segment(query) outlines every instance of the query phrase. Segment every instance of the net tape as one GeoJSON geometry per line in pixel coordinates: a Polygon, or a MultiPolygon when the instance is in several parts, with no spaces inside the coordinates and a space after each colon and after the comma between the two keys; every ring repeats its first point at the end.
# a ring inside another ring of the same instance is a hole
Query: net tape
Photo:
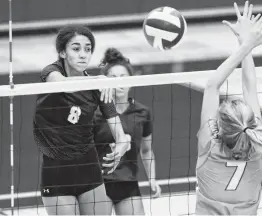
{"type": "MultiPolygon", "coordinates": [[[[16,84],[13,89],[8,85],[0,86],[0,97],[17,96],[24,95],[43,94],[48,93],[69,92],[87,90],[107,88],[126,87],[149,86],[155,85],[174,84],[179,84],[184,85],[189,87],[189,82],[191,88],[201,91],[205,88],[205,85],[208,79],[217,70],[212,70],[208,71],[201,71],[187,72],[173,73],[161,74],[147,75],[127,77],[113,78],[104,78],[84,80],[80,80],[61,82],[36,83],[24,84],[16,84]]],[[[221,94],[238,95],[242,94],[241,80],[241,73],[240,69],[236,69],[236,71],[230,75],[228,79],[229,87],[227,87],[226,81],[220,90],[221,94]]],[[[256,69],[258,80],[258,92],[262,92],[262,67],[257,67],[256,69]]]]}

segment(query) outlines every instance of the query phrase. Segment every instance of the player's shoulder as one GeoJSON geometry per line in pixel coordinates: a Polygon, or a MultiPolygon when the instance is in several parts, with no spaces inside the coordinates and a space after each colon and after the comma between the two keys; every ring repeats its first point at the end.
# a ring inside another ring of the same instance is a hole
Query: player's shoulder
{"type": "Polygon", "coordinates": [[[131,109],[132,110],[135,112],[139,113],[145,116],[147,116],[151,114],[150,109],[145,105],[138,101],[133,99],[134,98],[129,98],[129,101],[131,109]]]}
{"type": "Polygon", "coordinates": [[[142,110],[147,111],[149,112],[149,108],[145,105],[138,101],[132,98],[130,98],[128,99],[130,104],[133,105],[134,108],[138,110],[142,110]]]}
{"type": "Polygon", "coordinates": [[[211,136],[212,138],[217,139],[221,138],[220,136],[219,129],[218,125],[217,120],[216,118],[209,118],[208,120],[201,125],[197,134],[198,138],[200,134],[212,135],[211,136]]]}
{"type": "Polygon", "coordinates": [[[57,71],[62,73],[63,75],[64,73],[64,68],[62,60],[58,60],[48,65],[43,68],[43,71],[49,71],[47,72],[53,71],[57,71]]]}

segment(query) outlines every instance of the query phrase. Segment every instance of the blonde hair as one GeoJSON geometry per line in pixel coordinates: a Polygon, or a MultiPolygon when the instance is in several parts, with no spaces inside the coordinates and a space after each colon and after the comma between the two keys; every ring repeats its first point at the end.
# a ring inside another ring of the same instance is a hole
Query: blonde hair
{"type": "Polygon", "coordinates": [[[251,149],[262,152],[262,129],[261,125],[257,120],[252,108],[239,99],[234,100],[227,100],[222,103],[219,108],[218,113],[218,118],[219,132],[224,144],[233,151],[238,152],[243,152],[247,151],[249,155],[251,149]]]}

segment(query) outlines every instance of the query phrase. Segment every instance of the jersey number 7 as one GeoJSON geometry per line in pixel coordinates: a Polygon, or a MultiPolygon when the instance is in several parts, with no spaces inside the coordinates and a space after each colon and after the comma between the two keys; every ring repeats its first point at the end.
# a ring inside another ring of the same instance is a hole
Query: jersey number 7
{"type": "Polygon", "coordinates": [[[236,167],[235,171],[232,176],[225,190],[228,191],[235,191],[237,189],[240,182],[245,171],[245,170],[247,163],[248,162],[240,161],[231,161],[226,163],[226,167],[236,167]]]}

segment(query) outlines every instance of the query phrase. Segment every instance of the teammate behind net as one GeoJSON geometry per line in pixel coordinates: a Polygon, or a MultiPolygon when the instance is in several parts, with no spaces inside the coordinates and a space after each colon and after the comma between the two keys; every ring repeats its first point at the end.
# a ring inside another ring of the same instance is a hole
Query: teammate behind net
{"type": "MultiPolygon", "coordinates": [[[[119,114],[123,127],[125,133],[131,135],[131,147],[122,158],[121,161],[116,169],[113,173],[108,174],[106,170],[111,166],[110,161],[106,164],[102,162],[104,167],[104,179],[108,202],[114,207],[116,215],[145,215],[141,194],[139,188],[137,176],[138,170],[138,155],[141,154],[141,158],[151,187],[154,193],[153,197],[157,197],[160,196],[161,190],[155,179],[155,159],[151,144],[152,144],[152,122],[150,112],[148,108],[129,96],[130,88],[115,88],[113,97],[116,109],[119,114]]],[[[124,77],[134,75],[134,70],[128,59],[121,54],[117,49],[111,48],[106,51],[102,64],[102,74],[103,74],[109,77],[124,77]]],[[[94,133],[95,141],[99,156],[102,159],[105,154],[111,152],[115,145],[115,141],[103,116],[98,109],[95,116],[95,122],[94,133]]],[[[111,211],[107,213],[110,215],[111,211]]]]}
{"type": "MultiPolygon", "coordinates": [[[[107,207],[105,189],[103,182],[102,173],[98,157],[93,138],[92,125],[94,114],[98,106],[102,112],[116,141],[116,146],[113,153],[106,156],[110,159],[115,159],[115,168],[119,162],[120,158],[130,146],[129,137],[125,135],[113,102],[105,103],[100,100],[100,94],[98,90],[83,91],[68,93],[59,93],[43,94],[38,96],[37,101],[34,122],[34,129],[35,139],[43,156],[41,188],[42,198],[48,214],[53,215],[76,215],[81,214],[88,215],[92,215],[96,214],[101,215],[107,213],[107,207]]],[[[60,30],[56,40],[56,46],[59,56],[59,60],[43,69],[41,77],[44,82],[75,80],[78,79],[93,79],[86,72],[87,67],[95,46],[95,40],[93,35],[89,29],[83,26],[69,26],[60,30]]]]}
{"type": "Polygon", "coordinates": [[[261,156],[262,150],[262,137],[261,116],[257,93],[255,68],[251,53],[252,49],[262,44],[262,19],[259,14],[256,17],[252,16],[252,5],[246,2],[242,17],[235,3],[235,8],[238,19],[237,23],[234,25],[227,23],[238,37],[240,44],[239,49],[230,56],[217,70],[208,82],[204,93],[201,117],[201,127],[198,133],[198,158],[196,171],[198,184],[197,194],[196,211],[196,215],[256,215],[259,204],[262,178],[261,156]],[[244,100],[237,99],[227,100],[219,105],[219,89],[226,79],[241,62],[242,61],[242,82],[244,100]]]}

